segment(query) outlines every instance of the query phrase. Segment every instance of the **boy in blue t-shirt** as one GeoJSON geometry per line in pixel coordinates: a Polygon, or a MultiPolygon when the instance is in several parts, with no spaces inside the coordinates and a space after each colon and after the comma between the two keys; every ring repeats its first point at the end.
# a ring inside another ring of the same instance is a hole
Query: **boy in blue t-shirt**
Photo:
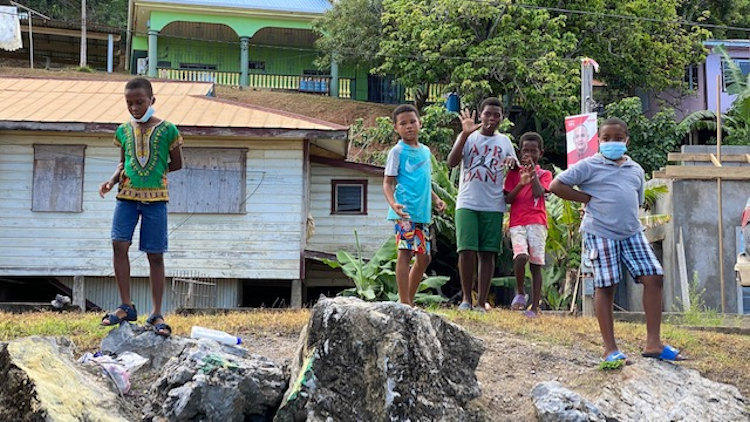
{"type": "Polygon", "coordinates": [[[625,266],[635,280],[643,285],[643,306],[646,319],[647,341],[642,356],[674,361],[685,359],[678,350],[661,342],[660,331],[662,308],[662,285],[663,269],[645,237],[638,216],[639,205],[644,201],[644,171],[639,164],[626,155],[629,136],[627,124],[619,118],[609,118],[603,122],[599,130],[599,153],[591,157],[585,158],[557,176],[550,185],[550,191],[561,198],[585,204],[585,213],[580,230],[584,236],[586,250],[593,264],[595,292],[594,299],[595,310],[604,344],[604,361],[627,361],[627,356],[617,348],[614,334],[613,309],[615,289],[622,276],[621,265],[625,266]]]}
{"type": "Polygon", "coordinates": [[[393,112],[394,128],[401,138],[388,154],[384,176],[383,190],[389,206],[388,219],[395,222],[395,230],[398,253],[396,271],[399,299],[401,303],[414,306],[414,298],[426,268],[430,261],[430,235],[428,226],[431,221],[431,210],[433,203],[438,212],[445,210],[445,203],[431,190],[431,152],[428,147],[418,142],[418,136],[421,125],[417,109],[411,105],[400,105],[393,112]],[[416,254],[415,264],[410,268],[412,257],[416,254]]]}

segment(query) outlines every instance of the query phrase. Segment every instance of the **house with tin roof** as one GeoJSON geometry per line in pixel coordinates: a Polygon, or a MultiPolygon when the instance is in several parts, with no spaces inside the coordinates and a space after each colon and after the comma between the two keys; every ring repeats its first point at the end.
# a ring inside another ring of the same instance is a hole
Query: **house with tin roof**
{"type": "MultiPolygon", "coordinates": [[[[338,249],[354,249],[355,228],[366,253],[377,249],[391,232],[385,220],[387,205],[379,188],[382,181],[382,168],[344,161],[348,145],[347,127],[290,113],[215,98],[211,82],[153,81],[157,115],[176,124],[184,139],[184,169],[169,175],[169,252],[164,255],[169,283],[164,300],[167,310],[180,306],[221,307],[288,305],[299,306],[309,297],[348,286],[351,282],[319,262],[320,257],[331,257],[338,249]]],[[[89,306],[112,309],[120,303],[111,262],[110,226],[115,203],[111,195],[102,200],[97,193],[98,185],[110,176],[119,159],[119,151],[112,143],[115,128],[129,119],[123,95],[124,81],[25,78],[0,76],[0,301],[14,299],[3,292],[3,283],[43,283],[56,285],[61,292],[70,292],[81,283],[89,306]]],[[[149,309],[148,261],[134,246],[131,251],[134,302],[142,309],[149,309]]],[[[138,245],[137,230],[133,242],[138,245]]]]}

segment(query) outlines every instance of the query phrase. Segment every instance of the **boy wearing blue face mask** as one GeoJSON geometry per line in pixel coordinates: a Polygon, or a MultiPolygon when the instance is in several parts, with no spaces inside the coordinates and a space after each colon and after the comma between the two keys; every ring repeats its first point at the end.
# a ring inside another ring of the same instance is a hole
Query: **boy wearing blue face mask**
{"type": "Polygon", "coordinates": [[[101,322],[102,326],[112,326],[124,321],[135,321],[138,315],[130,295],[130,265],[128,253],[135,227],[140,219],[140,250],[146,253],[149,261],[153,308],[147,321],[158,335],[169,336],[172,332],[161,314],[161,305],[164,287],[164,267],[163,254],[167,248],[167,203],[168,199],[167,172],[182,169],[182,139],[175,125],[154,116],[154,110],[152,106],[155,102],[151,84],[146,78],[134,78],[126,84],[124,93],[131,119],[116,129],[114,142],[120,149],[120,161],[112,177],[100,185],[99,192],[101,198],[118,183],[117,203],[115,207],[111,234],[115,275],[122,303],[115,311],[104,316],[101,322]]]}
{"type": "Polygon", "coordinates": [[[603,122],[599,132],[599,153],[579,162],[557,176],[550,185],[550,191],[563,199],[586,203],[586,210],[580,229],[584,236],[585,248],[594,265],[595,310],[604,343],[604,360],[609,362],[616,361],[627,361],[626,355],[618,350],[615,340],[613,322],[613,305],[616,286],[622,277],[621,270],[623,264],[636,281],[643,285],[643,306],[646,317],[647,339],[642,356],[674,361],[684,359],[678,350],[661,342],[660,333],[662,306],[662,268],[644,235],[638,216],[639,205],[644,201],[644,169],[625,154],[629,140],[627,124],[619,118],[609,118],[603,122]]]}

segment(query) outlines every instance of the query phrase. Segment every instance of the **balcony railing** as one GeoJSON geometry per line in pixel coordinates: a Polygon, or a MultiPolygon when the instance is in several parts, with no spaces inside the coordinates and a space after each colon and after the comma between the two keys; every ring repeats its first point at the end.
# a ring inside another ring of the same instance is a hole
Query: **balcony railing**
{"type": "MultiPolygon", "coordinates": [[[[330,76],[287,75],[263,74],[256,74],[250,73],[248,77],[248,86],[252,88],[271,89],[278,89],[311,93],[330,95],[330,76]]],[[[193,70],[160,68],[157,75],[161,78],[185,81],[213,82],[219,85],[239,86],[241,74],[237,72],[231,72],[208,70],[193,70]]],[[[339,78],[339,98],[352,98],[354,84],[354,80],[350,78],[339,78]]]]}

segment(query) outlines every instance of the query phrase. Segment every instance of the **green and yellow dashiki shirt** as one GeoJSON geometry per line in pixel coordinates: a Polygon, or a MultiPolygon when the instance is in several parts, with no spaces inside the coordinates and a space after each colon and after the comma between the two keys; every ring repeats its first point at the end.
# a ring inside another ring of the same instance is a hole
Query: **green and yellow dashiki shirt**
{"type": "Polygon", "coordinates": [[[115,133],[114,144],[120,147],[124,150],[125,163],[120,176],[117,199],[132,200],[144,202],[169,201],[167,182],[169,155],[170,151],[183,143],[182,139],[175,125],[164,120],[153,127],[142,129],[132,122],[120,124],[115,133]]]}

